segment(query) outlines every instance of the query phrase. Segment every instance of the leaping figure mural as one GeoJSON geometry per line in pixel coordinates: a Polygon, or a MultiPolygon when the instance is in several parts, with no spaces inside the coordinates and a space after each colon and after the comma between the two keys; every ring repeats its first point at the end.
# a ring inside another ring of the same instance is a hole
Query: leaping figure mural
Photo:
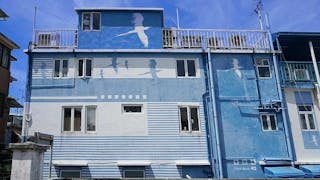
{"type": "Polygon", "coordinates": [[[150,27],[144,27],[143,24],[144,18],[142,14],[140,13],[133,13],[133,19],[132,23],[134,24],[134,30],[129,31],[125,33],[120,34],[115,37],[118,37],[123,36],[131,34],[137,33],[139,39],[144,46],[144,47],[148,47],[148,37],[145,33],[145,29],[146,30],[150,29],[150,27]]]}

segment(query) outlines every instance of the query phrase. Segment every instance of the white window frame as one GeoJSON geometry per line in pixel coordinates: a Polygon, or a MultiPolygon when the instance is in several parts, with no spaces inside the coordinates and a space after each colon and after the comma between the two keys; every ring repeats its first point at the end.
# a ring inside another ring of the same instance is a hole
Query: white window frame
{"type": "Polygon", "coordinates": [[[62,170],[64,169],[60,170],[60,176],[58,177],[64,178],[62,176],[62,172],[79,172],[80,176],[81,179],[82,175],[82,171],[80,170],[62,170]]]}
{"type": "Polygon", "coordinates": [[[309,104],[300,104],[302,105],[297,105],[298,115],[298,117],[300,125],[302,131],[317,131],[318,127],[317,129],[316,119],[313,108],[313,105],[309,104]],[[300,115],[304,115],[305,117],[307,128],[308,129],[303,129],[302,126],[301,122],[300,115]],[[299,111],[299,106],[309,106],[311,107],[311,111],[299,111]],[[309,114],[311,114],[313,118],[313,122],[315,127],[315,129],[311,129],[310,126],[310,119],[308,117],[309,114]]]}
{"type": "Polygon", "coordinates": [[[200,114],[199,110],[200,110],[199,106],[195,105],[178,105],[179,120],[180,130],[181,133],[200,133],[201,131],[201,125],[200,114]],[[182,126],[181,115],[180,108],[187,108],[188,125],[188,131],[186,131],[182,130],[182,126]],[[192,130],[191,114],[189,113],[191,112],[190,108],[197,108],[198,125],[198,130],[192,130]]]}
{"type": "Polygon", "coordinates": [[[132,171],[130,172],[138,171],[142,171],[143,173],[143,179],[147,178],[145,176],[145,170],[135,170],[131,169],[133,170],[123,170],[122,174],[123,172],[123,178],[132,179],[138,179],[136,178],[129,178],[125,176],[125,172],[129,172],[132,171]]]}
{"type": "Polygon", "coordinates": [[[144,112],[143,104],[122,104],[121,109],[122,113],[125,114],[143,114],[144,112]],[[124,109],[125,106],[140,106],[141,108],[141,112],[126,112],[124,109]]]}
{"type": "Polygon", "coordinates": [[[255,58],[255,63],[257,74],[259,79],[271,79],[272,77],[272,73],[270,63],[270,59],[266,58],[257,58],[256,60],[255,58]],[[259,69],[260,67],[263,68],[267,67],[269,70],[269,77],[261,77],[259,73],[259,69]],[[265,61],[265,59],[268,63],[268,65],[258,65],[257,62],[258,61],[260,60],[265,61]]]}
{"type": "Polygon", "coordinates": [[[98,113],[97,109],[98,109],[97,105],[70,105],[67,106],[62,106],[61,121],[61,132],[64,133],[88,133],[88,134],[97,132],[97,121],[98,113]],[[95,124],[96,128],[95,131],[87,131],[87,108],[89,107],[94,107],[95,109],[95,124]],[[79,131],[74,131],[74,109],[76,108],[81,108],[81,127],[80,125],[81,130],[79,131]],[[70,131],[64,131],[64,109],[67,108],[71,108],[71,116],[70,123],[71,123],[70,127],[70,131]]]}
{"type": "Polygon", "coordinates": [[[278,123],[276,114],[272,113],[262,113],[260,114],[260,118],[261,126],[262,130],[267,132],[270,131],[278,131],[278,123]],[[272,130],[270,116],[274,116],[276,128],[275,130],[272,130]],[[263,124],[263,120],[262,116],[267,116],[267,121],[268,129],[264,129],[263,124]]]}
{"type": "Polygon", "coordinates": [[[62,132],[65,133],[71,132],[74,133],[82,132],[83,130],[82,126],[83,122],[83,117],[84,119],[83,114],[84,116],[83,111],[83,106],[63,106],[62,109],[62,132]],[[76,108],[81,108],[81,122],[80,131],[74,131],[74,112],[76,108]],[[64,118],[65,110],[66,108],[70,108],[71,109],[71,113],[70,122],[71,123],[70,127],[70,131],[65,131],[64,128],[64,118]]]}
{"type": "Polygon", "coordinates": [[[82,58],[78,59],[76,64],[77,68],[76,66],[77,77],[84,78],[89,78],[93,77],[93,72],[94,62],[93,58],[82,58]],[[86,69],[87,60],[91,60],[91,76],[87,76],[86,69]],[[82,76],[79,76],[79,61],[82,60],[83,60],[83,64],[82,71],[83,72],[82,76]]]}
{"type": "Polygon", "coordinates": [[[82,12],[82,16],[81,20],[82,18],[81,25],[81,30],[84,31],[101,31],[101,13],[99,12],[82,12]],[[84,30],[83,22],[84,18],[84,14],[90,14],[90,29],[88,30],[84,30]],[[99,18],[100,16],[99,21],[100,19],[99,25],[99,29],[93,29],[93,14],[99,14],[99,18]]]}
{"type": "Polygon", "coordinates": [[[54,59],[53,62],[53,70],[52,77],[55,78],[59,79],[62,78],[68,78],[69,74],[69,60],[65,59],[54,59]],[[67,70],[67,75],[65,76],[63,76],[63,61],[67,61],[67,67],[68,65],[67,70]],[[59,61],[59,76],[55,76],[55,62],[58,61],[59,61]]]}
{"type": "Polygon", "coordinates": [[[85,131],[88,133],[95,133],[97,130],[97,106],[95,105],[87,105],[89,106],[85,106],[85,131]],[[87,113],[87,109],[90,108],[94,108],[95,110],[95,130],[93,131],[87,129],[88,118],[87,113]]]}
{"type": "Polygon", "coordinates": [[[197,59],[176,59],[175,63],[176,69],[175,67],[176,71],[176,77],[179,78],[197,78],[198,73],[197,66],[197,61],[198,63],[197,59]],[[195,76],[189,76],[188,69],[188,64],[187,62],[188,60],[193,61],[195,66],[195,76]],[[178,66],[177,62],[180,61],[184,61],[184,65],[185,75],[183,76],[179,76],[178,73],[178,66]]]}

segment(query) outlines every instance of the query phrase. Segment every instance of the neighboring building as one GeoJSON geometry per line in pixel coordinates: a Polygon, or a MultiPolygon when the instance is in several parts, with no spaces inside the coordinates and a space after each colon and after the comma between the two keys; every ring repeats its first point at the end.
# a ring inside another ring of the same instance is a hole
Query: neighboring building
{"type": "MultiPolygon", "coordinates": [[[[28,119],[29,134],[38,131],[54,135],[51,177],[111,178],[132,177],[159,178],[207,178],[214,177],[245,178],[280,177],[302,177],[304,173],[290,165],[293,159],[288,135],[286,118],[283,108],[280,86],[268,32],[259,30],[202,30],[163,28],[163,9],[139,8],[77,8],[79,24],[76,30],[53,30],[49,31],[35,30],[33,44],[26,52],[29,56],[28,93],[26,111],[28,119]]],[[[44,178],[50,177],[50,154],[46,153],[44,171],[44,178]]]]}
{"type": "MultiPolygon", "coordinates": [[[[0,31],[0,176],[5,178],[10,177],[10,167],[9,167],[11,160],[11,152],[7,149],[8,145],[6,142],[6,135],[7,123],[9,119],[10,108],[15,107],[22,107],[14,98],[8,97],[9,91],[9,86],[12,81],[15,81],[15,78],[11,77],[10,69],[11,61],[16,61],[17,59],[11,55],[11,51],[19,48],[19,46],[3,34],[0,31]]],[[[0,20],[5,20],[9,17],[5,12],[0,9],[0,20]]]]}
{"type": "Polygon", "coordinates": [[[295,165],[306,172],[309,177],[320,177],[320,134],[319,130],[320,126],[320,111],[319,107],[320,93],[319,63],[316,61],[320,59],[320,33],[294,32],[281,32],[276,34],[275,34],[277,46],[282,53],[279,57],[281,70],[283,89],[286,100],[286,105],[290,122],[293,144],[295,151],[295,165]]]}

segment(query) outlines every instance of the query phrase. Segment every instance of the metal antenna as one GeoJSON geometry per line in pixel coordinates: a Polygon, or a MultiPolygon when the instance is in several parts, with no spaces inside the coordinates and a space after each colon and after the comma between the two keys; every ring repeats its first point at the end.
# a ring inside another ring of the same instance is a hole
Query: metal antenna
{"type": "Polygon", "coordinates": [[[37,8],[35,5],[34,9],[34,13],[33,26],[33,36],[32,39],[34,43],[35,41],[35,35],[36,21],[37,8]]]}
{"type": "Polygon", "coordinates": [[[261,30],[264,30],[263,20],[262,15],[262,11],[263,5],[262,0],[259,0],[254,11],[257,15],[258,13],[259,22],[261,30]]]}
{"type": "Polygon", "coordinates": [[[179,12],[177,7],[176,10],[176,15],[177,25],[177,29],[180,29],[180,25],[179,16],[179,12]]]}

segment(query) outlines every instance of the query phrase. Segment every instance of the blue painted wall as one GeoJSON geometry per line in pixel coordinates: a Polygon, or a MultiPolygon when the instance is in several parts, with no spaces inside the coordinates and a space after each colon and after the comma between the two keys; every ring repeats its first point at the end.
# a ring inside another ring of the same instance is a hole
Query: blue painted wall
{"type": "MultiPolygon", "coordinates": [[[[34,54],[34,58],[45,63],[50,59],[63,59],[88,57],[102,61],[104,57],[128,57],[128,59],[141,57],[160,61],[167,58],[188,59],[199,59],[199,77],[187,78],[160,78],[154,75],[149,78],[72,78],[60,79],[48,78],[52,74],[46,72],[47,66],[40,63],[33,68],[44,76],[33,77],[31,87],[31,103],[53,103],[70,104],[70,102],[104,102],[108,103],[117,102],[147,102],[147,107],[146,111],[148,124],[147,129],[147,135],[143,136],[98,136],[93,134],[89,135],[85,134],[75,136],[62,134],[64,135],[55,136],[53,154],[53,160],[80,160],[97,161],[84,167],[79,167],[82,171],[82,178],[118,178],[122,176],[123,167],[118,167],[115,162],[118,160],[141,160],[160,161],[145,168],[146,178],[179,178],[188,176],[195,177],[213,177],[209,166],[178,166],[173,163],[176,160],[208,160],[208,149],[204,110],[202,96],[206,91],[204,76],[204,66],[201,59],[202,56],[198,54],[150,54],[124,53],[120,54],[108,53],[40,53],[34,54]],[[200,131],[195,134],[184,134],[180,132],[178,106],[178,102],[191,102],[199,104],[199,116],[201,120],[200,131]],[[120,95],[123,94],[144,94],[148,98],[132,99],[114,99],[103,98],[99,95],[120,95]],[[50,99],[50,97],[58,97],[61,96],[65,97],[82,96],[98,96],[98,99],[74,99],[70,100],[58,99],[50,99]],[[35,97],[48,97],[48,99],[32,99],[35,97]],[[98,161],[114,162],[112,163],[99,163],[98,161]]],[[[49,153],[45,154],[44,177],[47,178],[49,171],[49,153]]],[[[53,168],[53,177],[57,177],[61,169],[75,168],[73,167],[61,167],[57,166],[53,168]]],[[[150,73],[158,70],[150,68],[150,73]]],[[[129,62],[128,68],[131,68],[132,62],[129,62]]],[[[177,67],[169,67],[174,70],[177,67]]]]}
{"type": "Polygon", "coordinates": [[[220,140],[221,140],[222,156],[224,177],[233,178],[258,178],[264,177],[262,167],[257,163],[265,158],[288,158],[288,154],[286,145],[283,121],[280,113],[273,111],[264,111],[275,113],[277,117],[278,131],[266,132],[262,130],[260,115],[258,108],[260,104],[266,104],[273,100],[279,100],[277,93],[276,84],[274,73],[274,69],[271,65],[272,73],[272,77],[267,79],[257,79],[255,72],[254,59],[259,58],[268,58],[272,62],[271,56],[267,55],[249,54],[231,54],[227,55],[219,54],[213,54],[212,57],[215,88],[219,126],[220,140]],[[260,90],[260,96],[259,98],[258,87],[260,90]],[[236,69],[234,63],[238,67],[236,69]]]}
{"type": "Polygon", "coordinates": [[[96,12],[101,12],[101,29],[98,31],[84,31],[81,29],[82,13],[87,11],[77,11],[79,16],[79,23],[78,48],[81,49],[157,49],[162,48],[162,39],[163,17],[163,11],[133,10],[104,10],[102,11],[93,11],[96,12]],[[125,34],[135,29],[133,21],[134,17],[133,18],[134,13],[138,13],[142,15],[144,19],[142,24],[145,29],[144,32],[147,37],[148,41],[148,46],[145,46],[139,38],[138,33],[134,32],[129,34],[125,34]]]}

